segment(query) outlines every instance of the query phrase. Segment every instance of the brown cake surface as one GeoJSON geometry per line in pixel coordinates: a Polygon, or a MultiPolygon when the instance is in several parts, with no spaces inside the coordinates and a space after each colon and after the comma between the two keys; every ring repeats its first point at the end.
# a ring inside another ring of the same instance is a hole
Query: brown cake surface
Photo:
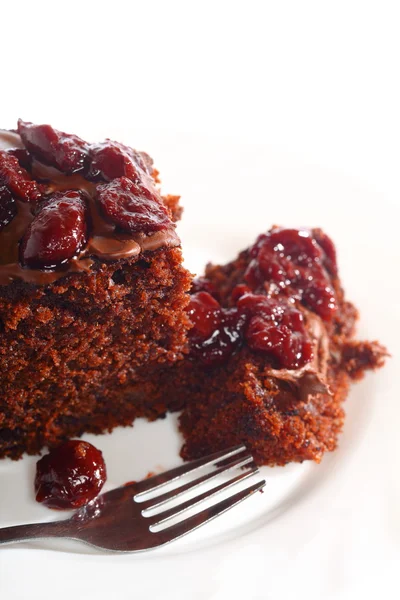
{"type": "Polygon", "coordinates": [[[55,445],[67,438],[79,435],[85,431],[99,432],[130,423],[139,415],[152,419],[164,414],[169,407],[157,385],[157,371],[168,367],[183,356],[189,323],[185,310],[191,278],[183,267],[179,239],[176,234],[174,220],[180,211],[176,196],[161,197],[156,183],[157,175],[148,156],[109,140],[102,144],[90,145],[74,136],[43,126],[20,122],[18,132],[0,132],[0,456],[19,457],[24,451],[35,453],[44,445],[55,445]]]}
{"type": "Polygon", "coordinates": [[[205,275],[194,282],[188,313],[194,325],[190,333],[190,354],[165,376],[165,392],[172,406],[185,406],[179,422],[185,441],[181,455],[186,459],[193,459],[244,442],[259,464],[278,465],[312,459],[319,462],[324,452],[335,450],[344,419],[343,402],[347,395],[351,380],[361,378],[365,371],[382,366],[387,351],[377,342],[360,342],[353,339],[358,314],[354,306],[346,301],[337,270],[335,249],[330,239],[320,230],[289,230],[276,227],[258,238],[254,245],[239,254],[235,260],[223,266],[208,265],[205,275]]]}

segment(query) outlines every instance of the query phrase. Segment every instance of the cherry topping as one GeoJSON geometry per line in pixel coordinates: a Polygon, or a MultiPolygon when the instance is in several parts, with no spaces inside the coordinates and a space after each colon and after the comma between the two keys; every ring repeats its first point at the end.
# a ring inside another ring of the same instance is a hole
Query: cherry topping
{"type": "Polygon", "coordinates": [[[269,233],[269,246],[272,247],[277,254],[295,263],[296,265],[313,267],[316,261],[320,260],[322,256],[322,251],[309,232],[305,230],[289,229],[279,229],[269,233]]]}
{"type": "Polygon", "coordinates": [[[251,290],[247,285],[243,284],[237,284],[233,289],[231,293],[231,298],[234,303],[236,303],[239,298],[246,294],[251,293],[251,290]]]}
{"type": "Polygon", "coordinates": [[[18,131],[24,145],[31,154],[40,161],[56,168],[66,174],[71,174],[81,171],[86,167],[88,160],[88,152],[89,146],[85,141],[74,135],[65,133],[57,130],[48,125],[37,125],[20,120],[18,122],[18,131]]]}
{"type": "Polygon", "coordinates": [[[213,298],[208,292],[201,291],[191,295],[190,303],[188,309],[188,314],[193,325],[193,334],[204,339],[210,337],[219,326],[221,321],[221,307],[218,301],[213,298]]]}
{"type": "Polygon", "coordinates": [[[269,294],[282,294],[302,302],[326,320],[330,320],[336,309],[336,300],[328,272],[325,265],[335,274],[336,264],[333,243],[325,236],[320,236],[321,245],[312,236],[310,232],[304,230],[286,229],[277,229],[265,234],[261,235],[250,251],[251,260],[245,273],[244,278],[248,286],[255,292],[267,290],[269,294]]]}
{"type": "Polygon", "coordinates": [[[313,358],[312,344],[306,332],[302,313],[291,305],[285,300],[281,301],[260,295],[246,294],[239,299],[237,305],[239,310],[244,312],[249,317],[249,321],[245,336],[247,344],[254,350],[268,352],[279,360],[279,367],[290,369],[296,369],[303,366],[313,358]]]}
{"type": "Polygon", "coordinates": [[[334,245],[330,237],[325,234],[322,230],[318,229],[314,231],[314,237],[319,245],[323,250],[325,254],[325,258],[324,263],[329,272],[336,276],[338,272],[337,263],[336,250],[334,245]]]}
{"type": "Polygon", "coordinates": [[[135,150],[117,142],[106,140],[105,142],[91,146],[90,151],[90,155],[91,163],[87,178],[96,180],[101,178],[108,181],[125,176],[133,181],[137,182],[141,180],[141,172],[147,172],[147,166],[140,153],[135,150]]]}
{"type": "Polygon", "coordinates": [[[332,288],[327,283],[326,279],[320,278],[322,279],[316,279],[307,283],[307,285],[303,285],[303,302],[316,313],[321,316],[324,320],[329,321],[336,310],[336,299],[332,288]]]}
{"type": "Polygon", "coordinates": [[[218,297],[217,291],[214,285],[210,280],[205,277],[196,277],[192,282],[191,293],[193,294],[202,291],[208,292],[211,296],[218,297]]]}
{"type": "Polygon", "coordinates": [[[20,243],[20,260],[23,265],[33,268],[54,268],[61,265],[76,255],[86,242],[87,236],[87,221],[86,216],[87,208],[81,192],[75,191],[55,192],[48,202],[43,205],[31,223],[20,243]]]}
{"type": "Polygon", "coordinates": [[[12,155],[16,157],[21,167],[25,169],[26,171],[31,172],[32,164],[32,157],[28,152],[26,149],[18,148],[14,148],[12,149],[8,149],[7,152],[12,155]]]}
{"type": "Polygon", "coordinates": [[[11,222],[17,213],[17,206],[15,201],[8,189],[4,186],[0,186],[0,231],[11,222]]]}
{"type": "Polygon", "coordinates": [[[135,233],[139,232],[150,233],[161,230],[166,229],[171,223],[167,210],[161,203],[155,190],[151,190],[141,183],[132,181],[126,177],[122,177],[105,184],[99,184],[97,187],[97,199],[106,218],[118,226],[124,231],[131,233],[135,233]]]}
{"type": "Polygon", "coordinates": [[[206,366],[214,366],[226,362],[233,353],[239,348],[243,338],[243,333],[247,317],[236,309],[223,309],[217,301],[209,293],[201,291],[192,295],[189,306],[187,310],[194,327],[189,332],[192,359],[198,359],[206,366]]]}
{"type": "Polygon", "coordinates": [[[7,187],[13,195],[21,200],[28,202],[32,201],[36,201],[42,197],[41,187],[38,183],[32,180],[29,174],[20,164],[17,157],[9,152],[0,150],[0,186],[2,182],[7,187]]]}
{"type": "Polygon", "coordinates": [[[98,495],[106,480],[106,469],[102,453],[91,444],[80,440],[71,440],[52,450],[38,461],[35,482],[36,500],[53,509],[71,509],[78,508],[86,504],[98,495]]]}

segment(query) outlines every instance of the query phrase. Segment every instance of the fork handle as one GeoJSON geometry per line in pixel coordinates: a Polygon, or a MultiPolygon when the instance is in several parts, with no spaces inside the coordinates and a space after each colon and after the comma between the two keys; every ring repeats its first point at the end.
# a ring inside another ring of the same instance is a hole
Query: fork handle
{"type": "Polygon", "coordinates": [[[64,521],[57,521],[53,522],[32,524],[12,526],[4,528],[0,528],[0,544],[11,542],[20,542],[31,539],[58,537],[66,535],[69,530],[67,524],[69,521],[68,519],[64,521]]]}

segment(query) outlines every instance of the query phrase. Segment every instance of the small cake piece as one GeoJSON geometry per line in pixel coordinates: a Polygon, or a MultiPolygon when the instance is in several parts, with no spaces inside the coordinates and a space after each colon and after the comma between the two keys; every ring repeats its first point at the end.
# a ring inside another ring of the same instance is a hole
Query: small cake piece
{"type": "Polygon", "coordinates": [[[190,333],[190,352],[187,358],[165,376],[165,390],[171,405],[184,406],[179,425],[186,441],[181,452],[184,459],[192,459],[244,442],[259,465],[283,465],[291,461],[320,460],[324,452],[334,450],[344,421],[343,401],[347,395],[351,378],[360,378],[366,370],[382,366],[387,351],[376,342],[358,342],[353,339],[357,310],[345,299],[338,275],[335,249],[330,239],[320,229],[301,230],[276,228],[258,237],[254,245],[239,254],[236,260],[224,266],[208,266],[205,275],[194,282],[188,313],[193,324],[190,333]]]}
{"type": "Polygon", "coordinates": [[[100,144],[90,144],[75,136],[58,131],[47,125],[34,125],[19,120],[18,131],[0,131],[0,457],[18,458],[24,452],[37,453],[43,445],[52,446],[86,431],[100,432],[131,423],[138,415],[152,419],[164,414],[168,407],[158,387],[157,373],[160,368],[166,369],[181,357],[187,343],[188,319],[186,313],[190,275],[183,267],[179,240],[174,221],[180,212],[176,196],[160,196],[157,176],[149,156],[109,139],[100,144]]]}

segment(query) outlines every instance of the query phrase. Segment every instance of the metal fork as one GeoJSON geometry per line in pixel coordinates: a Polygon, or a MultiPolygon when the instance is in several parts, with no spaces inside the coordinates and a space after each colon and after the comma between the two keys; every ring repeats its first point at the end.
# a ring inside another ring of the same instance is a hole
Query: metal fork
{"type": "Polygon", "coordinates": [[[167,544],[187,534],[210,521],[250,496],[265,486],[265,480],[258,481],[203,510],[177,523],[168,525],[169,520],[257,473],[258,470],[245,446],[238,446],[225,451],[216,453],[136,483],[131,483],[103,494],[84,507],[76,511],[71,518],[53,522],[14,526],[0,529],[0,544],[25,541],[31,539],[55,537],[68,538],[83,541],[98,548],[115,551],[132,552],[147,550],[167,544]],[[186,500],[184,498],[186,493],[206,483],[231,470],[236,470],[229,479],[186,500]],[[162,493],[162,487],[196,471],[197,477],[169,491],[162,493]],[[168,509],[161,509],[164,505],[178,498],[183,501],[168,509]],[[147,495],[154,492],[158,493],[150,499],[146,500],[147,495]],[[154,510],[160,508],[161,512],[154,514],[154,510]],[[213,468],[211,472],[207,472],[207,467],[213,468]]]}

